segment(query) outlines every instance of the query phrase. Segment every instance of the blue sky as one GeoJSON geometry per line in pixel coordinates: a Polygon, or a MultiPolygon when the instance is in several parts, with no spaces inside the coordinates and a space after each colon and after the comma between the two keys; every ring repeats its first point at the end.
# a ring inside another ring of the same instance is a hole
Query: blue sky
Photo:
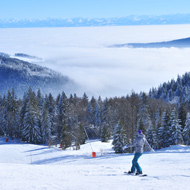
{"type": "Polygon", "coordinates": [[[0,14],[0,19],[10,18],[14,18],[21,19],[28,18],[32,19],[37,18],[37,19],[54,17],[52,18],[63,18],[84,17],[97,18],[122,17],[130,15],[153,15],[174,14],[179,13],[183,14],[190,13],[190,0],[0,0],[1,9],[0,14]]]}

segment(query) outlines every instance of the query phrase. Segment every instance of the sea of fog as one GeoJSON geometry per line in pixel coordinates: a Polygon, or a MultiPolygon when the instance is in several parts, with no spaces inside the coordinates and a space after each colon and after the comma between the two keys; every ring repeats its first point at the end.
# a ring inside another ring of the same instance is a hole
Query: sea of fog
{"type": "MultiPolygon", "coordinates": [[[[23,53],[42,58],[42,61],[37,60],[37,64],[48,67],[68,76],[81,86],[81,92],[88,91],[90,95],[106,97],[123,96],[130,94],[132,90],[136,92],[144,91],[148,92],[151,87],[158,87],[161,83],[176,79],[178,74],[182,75],[186,72],[190,72],[190,49],[166,48],[153,49],[147,48],[134,49],[125,47],[119,48],[111,48],[110,46],[118,44],[135,43],[142,43],[168,41],[176,39],[186,38],[190,36],[190,25],[160,25],[158,26],[128,26],[96,27],[83,27],[61,28],[40,28],[6,29],[0,29],[0,51],[12,55],[16,53],[23,53]]],[[[77,94],[80,96],[83,94],[77,94]]]]}

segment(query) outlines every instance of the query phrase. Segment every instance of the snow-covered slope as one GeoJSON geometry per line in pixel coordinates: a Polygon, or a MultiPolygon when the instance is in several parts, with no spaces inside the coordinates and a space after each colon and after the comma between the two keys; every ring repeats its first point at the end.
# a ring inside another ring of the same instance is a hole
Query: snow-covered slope
{"type": "Polygon", "coordinates": [[[144,172],[148,174],[148,177],[127,176],[123,174],[123,172],[129,170],[131,166],[131,161],[133,157],[133,154],[115,154],[111,148],[112,147],[111,143],[102,143],[98,141],[91,141],[91,144],[87,143],[81,146],[81,149],[77,151],[70,148],[65,151],[61,150],[57,147],[49,148],[47,146],[26,144],[10,140],[7,144],[4,138],[0,138],[1,147],[0,148],[0,189],[3,190],[71,190],[107,190],[105,189],[113,190],[117,189],[122,190],[169,190],[167,189],[177,190],[181,189],[185,190],[189,189],[190,167],[190,162],[189,157],[190,151],[190,147],[178,145],[151,153],[147,152],[139,160],[144,172]],[[92,157],[92,151],[97,152],[97,158],[92,157]]]}

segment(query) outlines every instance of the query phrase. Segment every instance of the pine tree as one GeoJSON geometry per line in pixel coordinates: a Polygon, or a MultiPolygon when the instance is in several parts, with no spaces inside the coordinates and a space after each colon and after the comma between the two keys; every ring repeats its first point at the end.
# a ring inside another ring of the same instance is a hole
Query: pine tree
{"type": "Polygon", "coordinates": [[[80,144],[85,144],[86,138],[86,136],[83,125],[82,124],[81,122],[79,125],[79,140],[80,144]]]}
{"type": "Polygon", "coordinates": [[[106,98],[103,103],[102,111],[101,116],[102,121],[101,122],[102,124],[107,123],[108,123],[108,116],[109,108],[108,99],[106,98]]]}
{"type": "Polygon", "coordinates": [[[112,130],[110,126],[109,114],[110,110],[110,105],[109,107],[108,99],[106,98],[103,103],[102,110],[101,109],[100,120],[101,118],[100,122],[101,126],[100,127],[100,135],[102,142],[107,142],[111,135],[112,130]]]}
{"type": "Polygon", "coordinates": [[[49,140],[51,136],[51,125],[49,116],[49,112],[45,103],[43,104],[43,108],[41,112],[42,113],[41,116],[41,124],[42,140],[43,144],[47,143],[49,140]]]}
{"type": "Polygon", "coordinates": [[[163,137],[163,147],[167,147],[171,144],[170,139],[171,135],[170,128],[170,121],[171,123],[169,113],[167,110],[164,112],[163,111],[162,121],[161,125],[162,125],[164,129],[162,139],[163,137]]]}
{"type": "Polygon", "coordinates": [[[170,130],[170,118],[168,112],[169,111],[164,111],[162,117],[161,125],[159,126],[157,130],[158,144],[158,148],[162,148],[166,147],[170,145],[171,138],[169,137],[171,136],[170,133],[169,128],[170,130]]]}
{"type": "Polygon", "coordinates": [[[51,93],[50,93],[48,97],[45,99],[45,103],[47,107],[49,113],[49,117],[50,123],[51,127],[50,125],[51,134],[54,135],[56,134],[56,114],[57,112],[56,107],[56,103],[51,93]]]}
{"type": "Polygon", "coordinates": [[[23,126],[22,132],[22,136],[25,141],[37,144],[35,143],[41,143],[40,129],[37,122],[38,120],[38,109],[37,105],[36,96],[34,92],[33,92],[31,88],[30,87],[26,95],[26,100],[24,101],[25,105],[24,106],[23,104],[24,112],[22,112],[23,116],[22,121],[23,126]]]}
{"type": "Polygon", "coordinates": [[[3,105],[3,99],[1,95],[0,96],[0,135],[3,136],[4,135],[3,126],[3,108],[4,110],[3,105]]]}
{"type": "Polygon", "coordinates": [[[86,112],[87,116],[87,121],[88,119],[89,124],[93,124],[94,123],[93,118],[93,112],[92,107],[90,102],[89,101],[86,112]]]}
{"type": "Polygon", "coordinates": [[[145,132],[151,127],[151,123],[149,111],[148,98],[146,94],[144,93],[142,93],[141,98],[140,106],[138,116],[138,121],[137,126],[138,124],[138,129],[140,129],[144,132],[145,132]]]}
{"type": "Polygon", "coordinates": [[[147,136],[146,136],[148,143],[149,141],[150,146],[154,148],[155,150],[157,147],[157,142],[158,144],[157,139],[156,131],[154,129],[150,128],[147,133],[147,136]]]}
{"type": "Polygon", "coordinates": [[[138,130],[142,130],[143,132],[144,133],[145,133],[147,129],[145,128],[147,127],[143,121],[143,119],[141,117],[138,122],[138,130]]]}
{"type": "Polygon", "coordinates": [[[67,124],[67,121],[68,117],[67,119],[68,104],[68,100],[66,94],[63,92],[59,99],[59,100],[57,108],[57,119],[56,123],[57,133],[58,140],[61,140],[61,135],[63,127],[63,126],[67,124]]]}
{"type": "Polygon", "coordinates": [[[126,146],[127,141],[126,134],[125,136],[124,128],[120,121],[119,121],[115,128],[113,139],[113,148],[116,154],[117,153],[121,153],[123,152],[122,148],[125,144],[126,146]]]}
{"type": "Polygon", "coordinates": [[[173,110],[171,116],[171,130],[170,128],[171,137],[170,137],[172,144],[176,145],[179,144],[183,143],[182,130],[180,123],[180,121],[177,116],[177,114],[175,110],[173,110]]]}
{"type": "Polygon", "coordinates": [[[169,131],[168,131],[170,135],[168,139],[169,143],[169,145],[174,145],[173,131],[174,132],[175,131],[176,119],[177,116],[175,115],[177,114],[175,109],[173,109],[171,113],[170,120],[170,122],[169,131]]]}
{"type": "Polygon", "coordinates": [[[190,145],[190,114],[188,111],[186,118],[185,126],[183,130],[183,133],[184,141],[186,145],[190,145]]]}
{"type": "Polygon", "coordinates": [[[110,134],[108,130],[108,127],[106,123],[105,122],[101,128],[101,137],[100,135],[101,139],[101,142],[108,142],[109,138],[110,138],[110,134]]]}
{"type": "Polygon", "coordinates": [[[88,97],[86,93],[84,93],[82,100],[82,105],[83,107],[87,107],[88,103],[88,97]]]}
{"type": "Polygon", "coordinates": [[[179,144],[183,144],[183,139],[181,130],[182,130],[180,123],[180,121],[178,118],[176,121],[175,130],[172,134],[174,138],[174,141],[175,145],[179,144]]]}
{"type": "Polygon", "coordinates": [[[180,124],[182,128],[183,130],[185,126],[186,116],[186,112],[184,102],[182,101],[182,97],[180,97],[180,100],[178,106],[178,119],[180,119],[180,124]]]}
{"type": "Polygon", "coordinates": [[[64,150],[69,147],[71,146],[71,136],[69,132],[68,131],[66,124],[64,124],[61,132],[61,148],[64,150]]]}
{"type": "Polygon", "coordinates": [[[101,126],[101,114],[100,107],[97,101],[96,102],[94,112],[94,122],[95,126],[101,126]]]}
{"type": "Polygon", "coordinates": [[[3,130],[7,136],[14,137],[18,137],[20,132],[19,127],[19,108],[17,98],[15,94],[15,92],[13,88],[11,92],[8,89],[8,93],[6,98],[5,107],[3,114],[3,130]]]}
{"type": "Polygon", "coordinates": [[[161,126],[159,126],[157,130],[158,142],[158,149],[160,149],[164,147],[165,147],[164,142],[164,136],[163,138],[164,134],[164,128],[161,124],[161,126]]]}
{"type": "Polygon", "coordinates": [[[37,122],[36,124],[39,129],[40,133],[40,143],[45,143],[43,139],[44,137],[42,127],[42,112],[44,103],[44,99],[41,93],[40,89],[38,89],[37,94],[35,100],[36,98],[36,122],[37,122]]]}

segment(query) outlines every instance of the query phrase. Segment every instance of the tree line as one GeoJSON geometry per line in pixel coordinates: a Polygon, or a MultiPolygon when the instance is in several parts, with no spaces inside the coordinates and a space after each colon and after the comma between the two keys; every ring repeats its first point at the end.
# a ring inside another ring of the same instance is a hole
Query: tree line
{"type": "Polygon", "coordinates": [[[190,72],[186,72],[183,76],[178,75],[177,80],[172,79],[171,81],[165,82],[158,87],[159,88],[154,88],[150,89],[149,94],[150,97],[158,99],[162,99],[168,102],[170,102],[175,101],[175,102],[180,100],[180,98],[182,98],[184,102],[188,103],[189,105],[190,101],[190,72]]]}
{"type": "Polygon", "coordinates": [[[190,144],[190,119],[188,107],[182,101],[177,104],[171,104],[158,99],[151,98],[144,93],[138,94],[134,92],[127,96],[101,99],[101,97],[97,98],[91,97],[90,99],[85,92],[81,98],[75,94],[71,94],[68,98],[64,91],[53,98],[52,93],[42,95],[40,89],[35,93],[31,87],[24,93],[23,98],[18,98],[13,89],[8,91],[4,96],[0,95],[0,135],[6,136],[12,138],[18,138],[26,142],[38,144],[51,144],[52,142],[60,144],[63,150],[73,145],[78,150],[81,144],[85,143],[87,134],[89,138],[101,139],[102,142],[106,142],[112,138],[113,140],[113,147],[116,153],[122,152],[122,146],[126,143],[132,142],[135,137],[137,130],[141,129],[145,133],[150,144],[155,148],[160,148],[179,143],[190,144]]]}

